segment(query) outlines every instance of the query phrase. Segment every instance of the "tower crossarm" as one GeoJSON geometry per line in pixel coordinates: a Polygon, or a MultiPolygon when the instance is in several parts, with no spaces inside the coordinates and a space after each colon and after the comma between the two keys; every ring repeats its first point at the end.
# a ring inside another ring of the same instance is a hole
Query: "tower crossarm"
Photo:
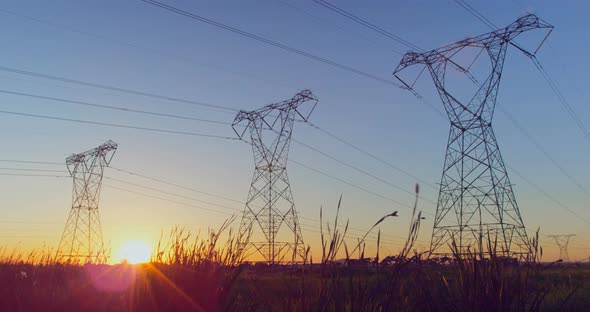
{"type": "Polygon", "coordinates": [[[69,171],[72,176],[75,175],[79,165],[84,163],[89,160],[95,158],[106,165],[110,163],[118,146],[118,144],[110,140],[95,148],[81,153],[73,154],[66,159],[66,164],[69,171]]]}
{"type": "MultiPolygon", "coordinates": [[[[466,47],[471,47],[488,48],[495,45],[511,44],[528,56],[534,55],[534,53],[529,52],[514,42],[514,39],[519,35],[527,31],[538,29],[547,29],[549,33],[554,27],[533,14],[528,14],[518,19],[506,27],[502,28],[474,37],[467,38],[457,42],[432,50],[424,52],[409,52],[405,54],[395,70],[393,74],[406,88],[411,89],[411,85],[398,75],[401,71],[410,66],[418,64],[429,65],[431,66],[440,62],[448,63],[453,67],[462,72],[468,74],[468,69],[453,60],[453,56],[466,47]]],[[[545,39],[539,44],[540,46],[545,39]]]]}
{"type": "Polygon", "coordinates": [[[306,89],[299,92],[290,99],[277,103],[270,104],[256,110],[250,111],[240,111],[236,116],[232,124],[232,127],[239,138],[243,137],[249,127],[256,126],[257,123],[261,123],[266,129],[280,131],[280,121],[291,114],[303,121],[307,121],[317,104],[318,100],[310,90],[306,89]],[[301,105],[305,103],[310,103],[305,108],[301,105]]]}

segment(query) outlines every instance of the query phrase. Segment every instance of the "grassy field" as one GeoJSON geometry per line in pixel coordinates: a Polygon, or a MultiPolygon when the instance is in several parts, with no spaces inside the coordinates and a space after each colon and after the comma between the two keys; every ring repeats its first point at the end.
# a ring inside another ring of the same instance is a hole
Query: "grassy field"
{"type": "Polygon", "coordinates": [[[565,311],[582,311],[590,306],[590,267],[540,265],[536,267],[498,265],[496,269],[489,267],[473,271],[474,263],[469,264],[471,271],[465,271],[458,265],[435,265],[414,260],[405,264],[386,267],[341,265],[324,267],[320,264],[312,266],[242,266],[230,268],[216,264],[204,264],[198,267],[165,264],[115,265],[59,265],[4,264],[0,266],[0,311],[418,311],[565,311]]]}
{"type": "Polygon", "coordinates": [[[321,259],[314,263],[307,259],[302,264],[270,266],[245,262],[237,247],[240,242],[230,234],[228,240],[220,244],[221,233],[228,230],[229,223],[201,238],[191,236],[189,232],[178,228],[171,231],[169,239],[155,250],[150,263],[134,265],[125,264],[109,265],[58,263],[52,258],[50,250],[21,254],[0,249],[0,311],[584,311],[590,307],[590,266],[540,262],[542,253],[536,236],[531,241],[531,252],[527,259],[517,262],[497,256],[493,241],[489,240],[485,248],[466,255],[453,254],[450,262],[441,263],[412,250],[420,228],[421,214],[413,214],[413,220],[405,246],[396,256],[381,259],[376,255],[370,259],[364,256],[364,243],[362,238],[357,246],[347,246],[344,241],[347,226],[342,232],[335,224],[326,234],[322,228],[321,241],[323,246],[321,259]]]}

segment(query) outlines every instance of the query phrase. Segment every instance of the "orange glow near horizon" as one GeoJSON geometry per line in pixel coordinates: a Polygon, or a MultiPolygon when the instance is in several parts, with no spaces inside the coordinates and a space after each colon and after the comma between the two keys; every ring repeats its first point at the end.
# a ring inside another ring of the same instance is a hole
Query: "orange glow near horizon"
{"type": "Polygon", "coordinates": [[[144,241],[138,240],[131,240],[123,243],[119,250],[116,260],[118,262],[127,262],[131,264],[145,263],[150,261],[152,249],[148,243],[144,241]]]}

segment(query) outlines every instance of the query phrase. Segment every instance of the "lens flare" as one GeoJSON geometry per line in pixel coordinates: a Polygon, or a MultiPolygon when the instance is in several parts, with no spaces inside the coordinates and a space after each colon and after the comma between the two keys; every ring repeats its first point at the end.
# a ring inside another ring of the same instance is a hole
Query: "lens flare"
{"type": "Polygon", "coordinates": [[[118,257],[120,262],[127,262],[133,264],[149,262],[152,250],[150,246],[146,242],[142,241],[129,241],[124,244],[120,248],[118,257]]]}

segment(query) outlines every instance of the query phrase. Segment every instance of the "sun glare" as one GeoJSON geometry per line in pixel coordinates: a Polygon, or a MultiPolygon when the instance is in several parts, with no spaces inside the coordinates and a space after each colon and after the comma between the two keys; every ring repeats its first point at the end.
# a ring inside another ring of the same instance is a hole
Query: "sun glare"
{"type": "Polygon", "coordinates": [[[151,248],[146,242],[142,241],[129,241],[122,245],[119,251],[119,262],[127,262],[131,264],[144,263],[150,261],[151,252],[151,248]]]}

